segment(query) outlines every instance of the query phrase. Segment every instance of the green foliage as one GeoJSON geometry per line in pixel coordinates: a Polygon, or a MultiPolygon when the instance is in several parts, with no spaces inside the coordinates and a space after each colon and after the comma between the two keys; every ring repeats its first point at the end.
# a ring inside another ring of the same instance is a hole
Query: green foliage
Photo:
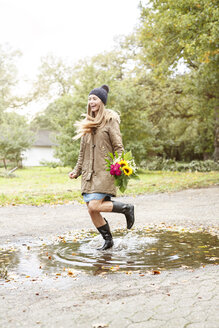
{"type": "Polygon", "coordinates": [[[57,100],[53,103],[49,105],[48,110],[52,125],[58,133],[56,139],[59,145],[55,149],[55,156],[60,159],[63,164],[69,166],[74,167],[77,159],[79,148],[79,143],[72,140],[75,134],[74,122],[80,118],[81,111],[77,103],[77,98],[67,95],[65,95],[57,100]]]}
{"type": "Polygon", "coordinates": [[[121,130],[125,149],[131,149],[137,164],[154,156],[173,159],[186,162],[211,158],[219,159],[219,141],[218,76],[218,62],[219,56],[216,43],[218,28],[216,17],[218,17],[218,8],[215,1],[193,0],[173,1],[151,0],[147,6],[140,5],[141,19],[137,32],[125,37],[120,37],[117,42],[113,51],[103,53],[90,58],[79,61],[75,66],[70,66],[59,59],[51,56],[43,59],[39,76],[37,93],[42,96],[48,94],[51,100],[54,94],[59,97],[49,105],[44,113],[35,118],[33,125],[54,130],[58,133],[56,154],[64,164],[73,167],[77,159],[79,144],[71,140],[75,133],[74,122],[79,119],[81,114],[86,112],[88,94],[90,90],[104,83],[110,85],[110,90],[107,107],[116,110],[121,116],[121,130]]]}
{"type": "Polygon", "coordinates": [[[113,104],[113,108],[120,113],[121,117],[121,126],[120,124],[125,149],[131,149],[137,165],[143,157],[144,158],[152,153],[152,154],[159,150],[161,150],[156,139],[158,132],[157,128],[153,124],[149,119],[149,111],[150,109],[147,105],[147,100],[146,100],[144,87],[137,84],[135,80],[130,78],[126,78],[125,80],[117,83],[112,91],[114,95],[113,104]]]}
{"type": "Polygon", "coordinates": [[[218,35],[219,31],[218,22],[219,10],[217,0],[191,0],[177,1],[149,0],[149,6],[141,7],[141,28],[140,33],[142,44],[145,50],[146,57],[150,60],[152,68],[162,64],[164,68],[170,69],[177,65],[181,58],[186,62],[188,66],[192,68],[204,64],[205,68],[212,70],[211,66],[215,67],[218,62],[218,35]]]}
{"type": "Polygon", "coordinates": [[[56,150],[56,155],[66,165],[74,166],[77,159],[79,145],[78,142],[73,142],[71,138],[75,135],[74,122],[80,118],[81,113],[86,112],[87,102],[87,95],[92,88],[103,83],[108,83],[110,87],[108,106],[121,114],[121,130],[125,149],[131,149],[137,164],[150,156],[159,155],[186,161],[208,157],[213,153],[214,135],[214,102],[210,103],[203,95],[197,95],[192,72],[183,76],[167,77],[161,81],[154,76],[152,71],[145,76],[141,70],[134,78],[128,77],[128,71],[122,74],[120,70],[115,74],[126,77],[122,80],[114,80],[115,65],[106,70],[107,63],[116,60],[113,56],[104,54],[93,58],[89,61],[81,62],[80,66],[75,68],[77,77],[74,87],[74,95],[64,95],[50,104],[45,111],[37,116],[32,123],[32,127],[47,128],[58,132],[58,146],[56,150]]]}
{"type": "Polygon", "coordinates": [[[178,76],[174,79],[169,78],[163,86],[162,91],[159,96],[159,103],[151,112],[150,118],[156,125],[159,131],[158,136],[164,152],[159,152],[158,155],[163,155],[169,158],[175,158],[181,161],[190,161],[194,159],[199,159],[210,158],[214,150],[214,109],[210,103],[207,103],[203,96],[198,96],[194,85],[192,81],[192,74],[188,74],[185,76],[178,76]]]}
{"type": "Polygon", "coordinates": [[[73,86],[74,75],[74,71],[72,67],[66,63],[60,58],[58,58],[52,55],[45,56],[41,60],[41,66],[40,64],[37,80],[34,85],[35,93],[35,98],[53,99],[54,95],[61,97],[67,94],[72,94],[73,86]]]}
{"type": "Polygon", "coordinates": [[[19,51],[12,50],[9,46],[4,46],[0,45],[0,124],[1,122],[1,116],[4,110],[5,111],[8,107],[12,107],[15,106],[16,102],[19,99],[13,95],[12,92],[13,87],[17,84],[17,74],[16,61],[20,55],[21,55],[19,51]]]}
{"type": "Polygon", "coordinates": [[[62,166],[60,162],[50,161],[49,161],[44,160],[40,162],[41,165],[51,168],[55,168],[60,167],[62,166]]]}
{"type": "Polygon", "coordinates": [[[55,157],[59,158],[62,164],[69,166],[74,167],[77,159],[79,148],[79,142],[72,141],[72,139],[75,134],[74,122],[80,118],[81,111],[78,105],[77,98],[70,95],[64,95],[48,105],[44,112],[36,116],[31,123],[31,127],[35,129],[44,128],[54,131],[56,135],[56,141],[59,145],[55,147],[55,157]]]}
{"type": "Polygon", "coordinates": [[[34,135],[29,129],[26,119],[22,116],[15,113],[5,113],[2,117],[2,122],[0,125],[0,157],[3,161],[6,169],[6,161],[8,160],[16,162],[18,166],[18,164],[21,159],[22,152],[28,148],[32,145],[34,139],[34,135]]]}
{"type": "MultiPolygon", "coordinates": [[[[215,148],[214,155],[215,160],[219,160],[219,109],[218,105],[219,99],[219,60],[218,43],[219,27],[218,22],[219,10],[217,0],[202,0],[198,1],[194,0],[175,1],[149,0],[149,6],[141,6],[141,25],[138,32],[142,48],[142,52],[141,59],[145,64],[150,66],[153,73],[158,80],[165,80],[168,74],[172,76],[178,71],[180,63],[185,63],[192,73],[189,75],[193,80],[193,95],[199,98],[200,114],[203,114],[206,109],[211,112],[210,117],[214,116],[214,123],[208,121],[205,125],[202,121],[200,129],[207,132],[207,125],[214,126],[214,144],[215,148]]],[[[207,152],[211,152],[211,148],[210,143],[203,145],[204,141],[199,139],[197,145],[193,146],[193,151],[205,152],[204,148],[208,148],[207,152]]],[[[212,145],[212,128],[208,139],[208,141],[210,137],[212,145]]],[[[193,98],[191,102],[193,105],[193,98]]]]}
{"type": "Polygon", "coordinates": [[[217,163],[211,160],[201,161],[196,160],[192,161],[189,163],[178,162],[173,159],[166,159],[159,157],[157,157],[149,161],[142,162],[142,166],[145,168],[149,170],[156,171],[176,171],[183,172],[187,171],[192,172],[202,172],[219,171],[219,162],[217,163]]]}
{"type": "Polygon", "coordinates": [[[144,100],[142,96],[139,98],[137,94],[141,95],[141,91],[138,86],[135,86],[131,79],[123,82],[121,79],[126,74],[122,64],[127,61],[120,51],[101,54],[89,60],[81,61],[74,69],[74,73],[75,79],[73,83],[74,91],[74,96],[65,95],[56,100],[48,106],[44,113],[37,116],[31,124],[35,127],[47,127],[59,132],[57,139],[59,145],[56,149],[56,156],[66,165],[74,166],[77,159],[78,151],[78,142],[73,142],[71,138],[75,135],[74,122],[80,118],[81,113],[86,113],[87,101],[88,95],[91,89],[105,83],[110,85],[110,91],[109,95],[108,108],[112,108],[121,112],[121,127],[125,148],[132,150],[137,162],[149,151],[154,148],[155,138],[156,132],[151,123],[146,121],[147,115],[142,108],[144,100]],[[136,134],[132,127],[135,126],[142,134],[136,134]]]}

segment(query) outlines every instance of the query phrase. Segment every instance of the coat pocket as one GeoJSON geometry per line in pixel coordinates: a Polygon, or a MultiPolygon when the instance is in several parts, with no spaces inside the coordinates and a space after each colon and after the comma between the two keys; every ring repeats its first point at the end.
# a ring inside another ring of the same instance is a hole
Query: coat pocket
{"type": "Polygon", "coordinates": [[[82,189],[83,189],[86,183],[87,173],[87,171],[83,170],[82,169],[81,180],[81,185],[82,189]]]}

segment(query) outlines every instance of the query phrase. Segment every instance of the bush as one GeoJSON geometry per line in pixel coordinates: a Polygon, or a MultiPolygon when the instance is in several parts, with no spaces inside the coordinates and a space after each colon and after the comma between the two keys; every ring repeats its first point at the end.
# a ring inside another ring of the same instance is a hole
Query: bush
{"type": "Polygon", "coordinates": [[[54,168],[61,167],[64,165],[60,162],[50,161],[42,160],[44,161],[40,161],[40,164],[47,167],[54,168]]]}
{"type": "Polygon", "coordinates": [[[175,160],[171,159],[166,159],[159,157],[155,157],[150,161],[148,160],[141,163],[141,167],[144,167],[145,169],[159,171],[173,171],[186,172],[184,171],[196,172],[194,171],[202,172],[219,171],[219,162],[217,162],[217,163],[212,160],[201,161],[195,160],[189,163],[176,162],[175,160]]]}

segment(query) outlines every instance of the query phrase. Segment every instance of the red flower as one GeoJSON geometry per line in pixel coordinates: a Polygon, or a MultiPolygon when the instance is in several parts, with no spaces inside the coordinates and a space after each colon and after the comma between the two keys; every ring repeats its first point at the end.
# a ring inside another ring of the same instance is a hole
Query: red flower
{"type": "Polygon", "coordinates": [[[122,172],[121,173],[120,167],[121,165],[117,163],[114,165],[113,164],[111,165],[110,174],[113,175],[120,176],[122,172]]]}

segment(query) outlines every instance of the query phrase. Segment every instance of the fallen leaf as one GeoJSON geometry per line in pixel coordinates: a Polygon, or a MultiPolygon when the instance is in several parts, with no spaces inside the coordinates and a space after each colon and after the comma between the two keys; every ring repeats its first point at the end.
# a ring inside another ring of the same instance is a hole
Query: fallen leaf
{"type": "Polygon", "coordinates": [[[68,270],[68,275],[74,275],[74,273],[70,270],[68,270]]]}
{"type": "Polygon", "coordinates": [[[161,273],[161,272],[157,270],[153,270],[152,273],[152,274],[156,275],[161,273]]]}

